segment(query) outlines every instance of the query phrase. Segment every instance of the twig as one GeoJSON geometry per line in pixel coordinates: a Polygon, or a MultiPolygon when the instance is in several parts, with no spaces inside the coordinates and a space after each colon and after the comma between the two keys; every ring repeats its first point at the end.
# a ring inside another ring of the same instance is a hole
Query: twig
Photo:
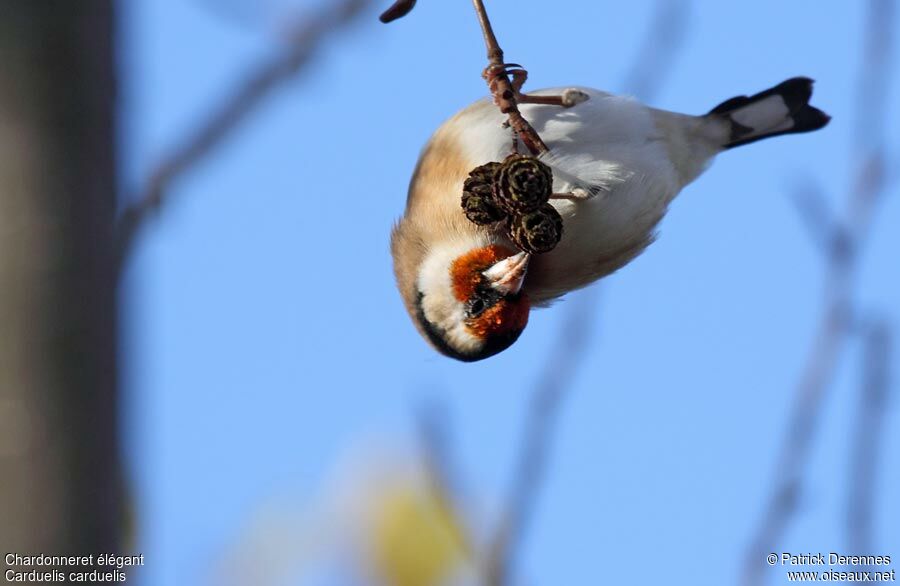
{"type": "MultiPolygon", "coordinates": [[[[843,220],[831,223],[831,231],[824,240],[830,244],[822,249],[827,263],[822,316],[800,380],[797,386],[786,435],[777,464],[774,483],[761,518],[748,547],[743,567],[742,584],[751,586],[763,583],[766,554],[773,551],[796,509],[808,459],[827,389],[834,378],[834,372],[849,333],[855,307],[853,296],[854,282],[863,244],[868,234],[877,205],[885,192],[884,147],[878,128],[884,117],[884,98],[890,83],[891,68],[889,62],[893,0],[870,0],[867,40],[858,109],[860,131],[853,152],[863,151],[843,220]]],[[[804,219],[807,224],[816,226],[814,233],[824,227],[819,217],[813,217],[812,208],[800,206],[798,211],[809,216],[804,219]]]]}
{"type": "Polygon", "coordinates": [[[380,15],[379,20],[383,23],[388,23],[407,15],[416,5],[416,0],[397,0],[394,4],[380,15]]]}
{"type": "Polygon", "coordinates": [[[254,67],[246,78],[230,91],[221,104],[212,109],[212,114],[193,132],[181,140],[178,146],[161,161],[150,174],[142,191],[126,205],[120,217],[116,231],[117,266],[120,272],[130,253],[140,229],[151,215],[165,203],[168,190],[174,182],[191,170],[225,140],[257,107],[273,90],[303,69],[315,52],[331,33],[353,22],[372,0],[343,0],[297,26],[288,40],[289,45],[285,52],[254,67]]]}
{"type": "MultiPolygon", "coordinates": [[[[500,111],[508,116],[508,122],[514,133],[513,141],[520,139],[534,157],[550,150],[518,109],[517,94],[507,72],[507,66],[504,62],[504,55],[494,33],[482,0],[472,0],[482,30],[487,51],[488,65],[483,74],[494,100],[500,111]]],[[[380,16],[381,22],[387,23],[407,15],[415,6],[417,0],[398,0],[380,16]]],[[[554,104],[558,103],[558,98],[550,98],[554,104]]]]}
{"type": "Polygon", "coordinates": [[[483,33],[489,64],[483,74],[495,101],[501,112],[508,116],[509,123],[515,134],[525,145],[533,155],[537,156],[548,151],[549,149],[528,121],[523,117],[518,109],[515,92],[511,81],[506,71],[503,52],[495,36],[482,0],[472,0],[483,33]]]}

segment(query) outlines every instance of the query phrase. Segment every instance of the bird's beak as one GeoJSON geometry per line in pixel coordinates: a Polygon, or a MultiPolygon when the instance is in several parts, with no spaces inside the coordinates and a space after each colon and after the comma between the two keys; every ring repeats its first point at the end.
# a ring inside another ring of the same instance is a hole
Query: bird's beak
{"type": "Polygon", "coordinates": [[[528,266],[530,255],[524,252],[521,252],[496,263],[482,274],[489,280],[491,287],[504,295],[515,295],[521,290],[528,266]]]}

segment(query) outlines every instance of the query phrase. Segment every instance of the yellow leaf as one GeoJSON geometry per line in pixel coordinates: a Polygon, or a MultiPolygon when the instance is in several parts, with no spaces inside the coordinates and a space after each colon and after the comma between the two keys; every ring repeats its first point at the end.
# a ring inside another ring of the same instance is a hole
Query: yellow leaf
{"type": "Polygon", "coordinates": [[[436,586],[446,582],[463,556],[459,538],[461,525],[443,499],[431,489],[411,484],[389,487],[374,504],[371,549],[376,571],[383,582],[391,586],[436,586]]]}

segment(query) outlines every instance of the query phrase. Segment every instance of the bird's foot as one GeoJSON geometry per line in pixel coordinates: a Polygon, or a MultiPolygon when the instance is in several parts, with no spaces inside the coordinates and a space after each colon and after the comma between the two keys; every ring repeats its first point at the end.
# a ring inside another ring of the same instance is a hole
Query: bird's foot
{"type": "Polygon", "coordinates": [[[506,76],[510,76],[509,84],[511,85],[511,90],[507,88],[509,95],[503,96],[507,99],[519,94],[522,86],[525,82],[527,78],[527,71],[521,65],[513,63],[505,63],[497,65],[491,64],[483,70],[482,76],[487,82],[492,94],[496,94],[498,89],[498,83],[506,76]]]}
{"type": "Polygon", "coordinates": [[[568,108],[584,102],[590,99],[589,94],[575,88],[569,88],[563,91],[561,98],[563,102],[562,106],[568,108]]]}
{"type": "Polygon", "coordinates": [[[521,104],[539,104],[559,106],[565,108],[569,108],[588,100],[590,96],[586,92],[572,88],[564,90],[561,95],[551,96],[537,96],[525,94],[516,94],[516,101],[521,104]]]}
{"type": "Polygon", "coordinates": [[[518,104],[533,104],[550,105],[569,108],[588,100],[590,96],[583,91],[573,88],[566,89],[560,95],[550,96],[537,96],[521,93],[528,76],[528,72],[521,65],[513,63],[506,63],[499,65],[490,65],[484,70],[482,75],[487,81],[492,93],[496,93],[498,80],[504,75],[509,76],[512,95],[502,96],[507,99],[513,96],[518,104]]]}

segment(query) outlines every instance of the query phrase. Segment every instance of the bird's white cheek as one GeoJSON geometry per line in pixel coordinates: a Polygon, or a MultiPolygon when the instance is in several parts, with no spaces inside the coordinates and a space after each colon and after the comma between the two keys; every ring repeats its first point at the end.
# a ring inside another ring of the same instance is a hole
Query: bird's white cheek
{"type": "Polygon", "coordinates": [[[464,352],[473,352],[481,348],[482,342],[470,333],[465,326],[465,306],[452,295],[452,286],[448,260],[459,254],[458,250],[446,250],[431,255],[424,263],[421,271],[418,286],[422,296],[421,306],[425,318],[444,333],[445,340],[455,349],[464,352]]]}
{"type": "Polygon", "coordinates": [[[454,349],[464,352],[474,352],[480,349],[483,343],[480,339],[471,334],[465,324],[465,310],[464,305],[455,299],[445,298],[440,294],[425,294],[422,300],[422,308],[425,318],[444,332],[444,336],[454,349]]]}
{"type": "Polygon", "coordinates": [[[461,352],[474,352],[482,349],[483,341],[470,333],[465,324],[465,306],[453,294],[450,268],[454,260],[471,250],[488,244],[482,238],[446,242],[433,247],[426,256],[420,268],[417,284],[418,290],[422,295],[421,305],[425,318],[444,333],[444,337],[453,348],[461,352]]]}

